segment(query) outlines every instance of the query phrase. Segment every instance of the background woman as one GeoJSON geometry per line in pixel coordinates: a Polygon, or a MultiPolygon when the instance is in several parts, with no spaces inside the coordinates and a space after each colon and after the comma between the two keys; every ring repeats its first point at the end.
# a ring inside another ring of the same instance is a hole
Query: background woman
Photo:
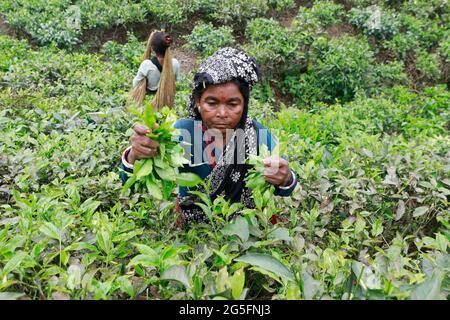
{"type": "Polygon", "coordinates": [[[173,41],[172,37],[163,31],[153,31],[148,38],[147,45],[143,56],[143,60],[133,81],[133,88],[130,93],[130,97],[132,101],[138,104],[142,103],[147,93],[155,94],[152,104],[155,109],[159,110],[164,106],[168,106],[173,107],[175,94],[175,81],[178,80],[180,66],[178,60],[172,57],[172,53],[170,47],[173,41]],[[152,50],[155,54],[152,58],[152,50]]]}

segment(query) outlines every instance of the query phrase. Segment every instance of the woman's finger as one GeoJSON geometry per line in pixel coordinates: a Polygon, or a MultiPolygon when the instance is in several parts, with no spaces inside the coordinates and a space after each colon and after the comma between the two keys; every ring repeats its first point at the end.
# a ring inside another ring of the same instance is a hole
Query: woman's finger
{"type": "Polygon", "coordinates": [[[140,146],[142,145],[138,145],[133,147],[137,155],[141,158],[148,157],[152,157],[156,155],[157,154],[157,150],[155,148],[151,148],[140,146]]]}
{"type": "Polygon", "coordinates": [[[134,131],[139,135],[145,135],[151,132],[148,127],[147,127],[143,125],[138,124],[134,126],[134,131]]]}
{"type": "Polygon", "coordinates": [[[141,146],[143,146],[149,148],[158,148],[160,144],[158,142],[146,137],[142,137],[139,142],[141,146]]]}
{"type": "Polygon", "coordinates": [[[263,160],[263,165],[264,163],[265,167],[269,167],[276,166],[278,162],[279,162],[277,158],[273,156],[270,156],[268,157],[263,160]]]}
{"type": "Polygon", "coordinates": [[[160,144],[159,143],[159,142],[153,140],[145,136],[134,134],[131,138],[131,144],[134,146],[141,146],[149,148],[158,148],[160,144]]]}
{"type": "Polygon", "coordinates": [[[267,182],[277,186],[281,184],[282,181],[278,178],[270,177],[265,177],[265,179],[267,182]]]}
{"type": "Polygon", "coordinates": [[[263,175],[266,176],[275,176],[280,174],[280,168],[278,167],[266,167],[263,172],[263,175]]]}
{"type": "Polygon", "coordinates": [[[274,164],[287,165],[288,163],[289,162],[285,159],[280,157],[274,156],[270,156],[264,159],[263,160],[264,165],[269,166],[273,165],[274,164]]]}

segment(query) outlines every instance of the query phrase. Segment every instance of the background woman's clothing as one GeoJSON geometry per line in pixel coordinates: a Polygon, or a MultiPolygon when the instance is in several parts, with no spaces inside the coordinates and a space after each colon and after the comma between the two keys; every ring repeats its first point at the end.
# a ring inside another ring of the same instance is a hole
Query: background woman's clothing
{"type": "MultiPolygon", "coordinates": [[[[142,79],[147,78],[147,89],[150,91],[157,91],[161,75],[161,73],[157,66],[150,60],[144,60],[141,64],[138,70],[137,74],[133,80],[133,87],[135,87],[142,79]]],[[[177,59],[173,58],[172,62],[175,78],[175,80],[178,80],[180,67],[179,63],[177,59]]]]}

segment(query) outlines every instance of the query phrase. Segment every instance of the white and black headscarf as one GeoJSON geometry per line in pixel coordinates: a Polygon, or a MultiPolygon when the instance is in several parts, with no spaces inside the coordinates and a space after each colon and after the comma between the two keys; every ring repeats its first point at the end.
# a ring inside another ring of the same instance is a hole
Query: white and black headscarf
{"type": "MultiPolygon", "coordinates": [[[[205,179],[205,183],[211,179],[210,192],[212,199],[222,195],[233,203],[240,202],[250,208],[255,207],[250,190],[244,185],[249,165],[237,163],[237,157],[247,159],[250,154],[257,154],[257,132],[253,121],[248,115],[248,95],[244,100],[244,112],[237,127],[244,130],[244,143],[237,143],[236,131],[228,142],[211,173],[205,179]]],[[[190,117],[201,121],[201,117],[196,105],[195,92],[212,84],[220,84],[236,80],[247,85],[251,89],[258,80],[259,74],[256,60],[243,51],[228,47],[219,50],[200,65],[198,72],[194,75],[193,91],[190,99],[189,110],[190,117]]],[[[199,201],[190,195],[179,200],[185,222],[208,222],[206,215],[194,203],[199,201]]],[[[204,192],[203,186],[198,186],[198,191],[204,192]]]]}

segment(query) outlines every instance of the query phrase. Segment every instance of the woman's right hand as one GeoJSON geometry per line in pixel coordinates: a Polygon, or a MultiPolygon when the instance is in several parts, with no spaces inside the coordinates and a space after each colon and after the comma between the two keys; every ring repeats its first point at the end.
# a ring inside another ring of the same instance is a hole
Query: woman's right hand
{"type": "MultiPolygon", "coordinates": [[[[127,160],[131,165],[137,160],[153,157],[157,155],[157,149],[159,146],[159,142],[152,140],[145,135],[152,132],[146,126],[142,125],[135,125],[134,130],[135,131],[131,138],[131,149],[128,155],[127,160]]],[[[159,126],[156,124],[154,128],[155,129],[159,126]]]]}

